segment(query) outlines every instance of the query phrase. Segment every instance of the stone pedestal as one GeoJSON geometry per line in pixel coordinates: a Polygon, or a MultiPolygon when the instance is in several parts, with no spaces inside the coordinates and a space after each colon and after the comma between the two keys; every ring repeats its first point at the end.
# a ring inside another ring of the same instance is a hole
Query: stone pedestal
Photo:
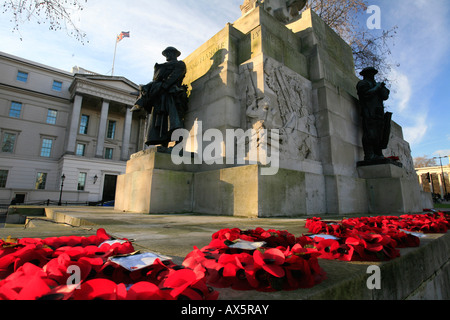
{"type": "Polygon", "coordinates": [[[280,169],[277,175],[267,176],[261,174],[262,165],[246,165],[228,168],[216,169],[212,166],[204,165],[174,165],[169,154],[159,153],[154,147],[143,152],[133,155],[127,166],[127,173],[118,178],[115,209],[128,212],[153,213],[196,213],[231,216],[256,217],[292,216],[305,215],[309,212],[317,212],[326,210],[324,206],[318,208],[318,203],[324,203],[324,199],[319,196],[324,193],[323,188],[324,184],[320,176],[313,174],[284,169],[280,169]]]}
{"type": "Polygon", "coordinates": [[[407,175],[405,170],[397,163],[386,164],[359,166],[358,171],[360,177],[366,180],[366,184],[369,204],[369,213],[377,214],[404,213],[420,212],[424,209],[421,191],[416,179],[407,175]]]}
{"type": "Polygon", "coordinates": [[[180,170],[181,168],[173,164],[169,154],[157,153],[156,148],[136,154],[132,158],[127,164],[126,174],[118,177],[116,193],[115,209],[125,211],[144,213],[175,213],[192,212],[192,201],[193,191],[192,187],[193,181],[193,173],[180,170]]]}

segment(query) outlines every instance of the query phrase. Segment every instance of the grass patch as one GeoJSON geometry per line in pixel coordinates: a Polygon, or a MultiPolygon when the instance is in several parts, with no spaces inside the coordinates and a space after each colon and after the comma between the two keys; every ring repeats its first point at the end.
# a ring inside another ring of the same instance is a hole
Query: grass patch
{"type": "Polygon", "coordinates": [[[436,209],[450,209],[450,204],[446,204],[438,203],[434,205],[436,209]]]}

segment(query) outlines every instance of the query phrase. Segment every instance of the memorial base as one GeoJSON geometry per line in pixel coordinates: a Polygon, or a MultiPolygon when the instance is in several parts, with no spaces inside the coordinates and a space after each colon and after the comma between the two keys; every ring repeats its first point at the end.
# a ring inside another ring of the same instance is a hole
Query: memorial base
{"type": "Polygon", "coordinates": [[[159,214],[166,213],[192,213],[216,215],[250,217],[290,217],[299,216],[321,212],[325,213],[325,204],[321,209],[317,205],[326,203],[324,197],[320,198],[324,193],[324,184],[323,177],[315,174],[284,169],[280,169],[276,175],[261,175],[261,165],[247,165],[228,168],[224,167],[220,168],[206,165],[173,164],[170,154],[160,153],[153,149],[135,154],[127,164],[127,173],[118,178],[115,206],[116,210],[128,212],[159,214]]]}
{"type": "Polygon", "coordinates": [[[423,196],[414,176],[409,178],[406,172],[398,162],[394,163],[390,162],[383,164],[374,164],[363,166],[358,166],[358,173],[360,177],[366,180],[366,184],[369,204],[369,213],[375,214],[404,213],[422,212],[423,208],[423,196]]]}

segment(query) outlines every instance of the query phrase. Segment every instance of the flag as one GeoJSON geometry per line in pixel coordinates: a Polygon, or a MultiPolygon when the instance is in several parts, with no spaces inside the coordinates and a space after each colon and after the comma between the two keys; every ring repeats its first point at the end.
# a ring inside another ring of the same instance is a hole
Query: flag
{"type": "Polygon", "coordinates": [[[121,42],[120,41],[124,39],[122,38],[129,38],[130,36],[130,32],[121,32],[117,37],[117,42],[121,42]]]}

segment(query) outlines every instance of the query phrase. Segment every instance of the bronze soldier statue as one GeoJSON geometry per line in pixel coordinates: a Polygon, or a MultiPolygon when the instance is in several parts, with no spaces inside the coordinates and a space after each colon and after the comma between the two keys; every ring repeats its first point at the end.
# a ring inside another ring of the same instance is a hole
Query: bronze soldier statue
{"type": "Polygon", "coordinates": [[[187,87],[181,84],[186,74],[186,66],[184,62],[176,60],[181,54],[175,47],[168,47],[161,54],[166,57],[167,62],[162,64],[156,64],[154,68],[154,77],[152,82],[140,88],[140,95],[131,111],[135,111],[144,109],[148,112],[147,122],[146,139],[145,143],[147,146],[160,145],[167,148],[170,142],[173,131],[184,127],[183,121],[187,108],[187,87]]]}
{"type": "Polygon", "coordinates": [[[374,76],[379,73],[375,68],[369,67],[362,70],[360,74],[364,77],[357,85],[357,89],[361,107],[363,122],[363,145],[365,156],[364,161],[377,161],[385,159],[382,150],[387,148],[389,140],[391,125],[392,113],[386,112],[385,114],[384,101],[389,99],[390,92],[386,87],[385,82],[377,83],[374,76]]]}

